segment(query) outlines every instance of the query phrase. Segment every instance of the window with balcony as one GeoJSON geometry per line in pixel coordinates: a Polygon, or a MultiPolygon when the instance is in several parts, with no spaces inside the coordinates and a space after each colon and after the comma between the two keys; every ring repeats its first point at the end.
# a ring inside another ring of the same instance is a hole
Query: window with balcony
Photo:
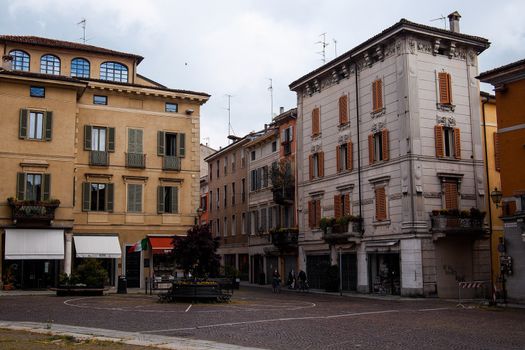
{"type": "Polygon", "coordinates": [[[337,218],[341,218],[339,217],[350,215],[350,197],[349,193],[345,193],[341,194],[336,194],[334,197],[334,217],[337,218]]]}
{"type": "Polygon", "coordinates": [[[185,133],[175,133],[171,132],[159,131],[158,134],[158,155],[163,157],[163,170],[170,170],[181,171],[181,164],[182,160],[185,156],[185,133]]]}
{"type": "Polygon", "coordinates": [[[84,78],[89,78],[90,76],[90,65],[89,61],[83,58],[74,58],[71,62],[71,77],[84,78]]]}
{"type": "Polygon", "coordinates": [[[179,213],[179,188],[175,186],[159,186],[157,192],[158,190],[157,201],[157,213],[163,213],[174,214],[179,213]]]}
{"type": "Polygon", "coordinates": [[[143,152],[143,129],[133,129],[129,128],[128,131],[128,151],[126,154],[126,166],[132,168],[145,168],[145,155],[143,152]]]}
{"type": "Polygon", "coordinates": [[[385,187],[376,187],[374,191],[375,197],[375,220],[378,221],[383,221],[387,220],[387,200],[386,191],[385,187]]]}
{"type": "Polygon", "coordinates": [[[122,82],[127,83],[128,81],[128,70],[126,66],[122,64],[115,62],[103,62],[100,67],[100,79],[103,80],[118,82],[122,82]]]}
{"type": "Polygon", "coordinates": [[[60,75],[60,60],[58,57],[53,55],[48,54],[43,56],[42,55],[40,62],[40,73],[54,75],[60,75]]]}
{"type": "Polygon", "coordinates": [[[10,51],[9,55],[13,58],[11,66],[13,70],[22,71],[29,71],[30,63],[30,56],[26,52],[19,50],[14,50],[10,51]]]}
{"type": "Polygon", "coordinates": [[[90,165],[99,166],[109,166],[109,152],[115,152],[115,128],[109,127],[104,127],[85,125],[84,128],[84,149],[90,151],[90,165]]]}
{"type": "Polygon", "coordinates": [[[83,211],[100,211],[113,212],[113,183],[95,183],[83,182],[83,211]]]}
{"type": "Polygon", "coordinates": [[[20,110],[19,125],[19,138],[22,139],[32,140],[49,141],[52,139],[52,125],[53,113],[50,111],[38,111],[23,109],[20,110]]]}
{"type": "Polygon", "coordinates": [[[43,201],[50,199],[50,184],[51,174],[23,173],[18,173],[17,182],[17,199],[20,200],[43,201]]]}

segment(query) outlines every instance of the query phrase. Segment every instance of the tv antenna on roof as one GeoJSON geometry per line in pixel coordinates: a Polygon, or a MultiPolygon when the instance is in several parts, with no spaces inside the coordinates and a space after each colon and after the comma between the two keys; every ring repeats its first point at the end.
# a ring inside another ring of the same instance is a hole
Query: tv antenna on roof
{"type": "Polygon", "coordinates": [[[271,113],[270,122],[274,121],[273,120],[273,82],[272,78],[268,78],[270,83],[268,90],[270,91],[271,113]]]}
{"type": "Polygon", "coordinates": [[[231,98],[234,96],[230,94],[226,94],[226,96],[228,99],[228,107],[226,108],[228,112],[228,138],[230,135],[234,135],[234,131],[232,126],[231,123],[231,98]]]}
{"type": "Polygon", "coordinates": [[[337,41],[334,37],[332,40],[333,40],[334,46],[335,57],[337,57],[337,41]]]}
{"type": "Polygon", "coordinates": [[[77,23],[77,25],[81,25],[83,32],[83,34],[81,38],[80,38],[83,42],[85,45],[87,40],[86,37],[86,24],[87,22],[85,18],[81,18],[83,19],[81,21],[77,23]]]}
{"type": "Polygon", "coordinates": [[[322,41],[319,41],[314,44],[321,44],[322,48],[322,51],[318,52],[317,53],[322,55],[322,59],[323,63],[326,63],[326,47],[330,44],[326,42],[326,32],[319,35],[323,37],[322,41]]]}
{"type": "Polygon", "coordinates": [[[442,20],[444,25],[444,29],[447,29],[447,24],[446,26],[447,21],[445,20],[448,18],[443,15],[441,15],[441,17],[429,20],[431,21],[429,22],[439,21],[437,20],[442,20]]]}

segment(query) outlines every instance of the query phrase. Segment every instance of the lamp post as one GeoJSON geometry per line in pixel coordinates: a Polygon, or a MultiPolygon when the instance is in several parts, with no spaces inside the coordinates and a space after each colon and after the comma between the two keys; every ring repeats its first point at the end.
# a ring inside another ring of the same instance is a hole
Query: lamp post
{"type": "Polygon", "coordinates": [[[496,206],[496,208],[499,208],[499,205],[503,196],[502,191],[498,190],[496,186],[493,191],[490,194],[491,199],[496,206]]]}

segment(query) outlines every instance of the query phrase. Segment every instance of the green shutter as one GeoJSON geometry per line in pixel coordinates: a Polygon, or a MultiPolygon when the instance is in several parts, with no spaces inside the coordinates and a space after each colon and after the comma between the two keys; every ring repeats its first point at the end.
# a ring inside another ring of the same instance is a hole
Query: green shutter
{"type": "Polygon", "coordinates": [[[164,156],[165,154],[165,132],[161,131],[158,131],[158,155],[160,156],[164,156]]]}
{"type": "Polygon", "coordinates": [[[52,124],[53,114],[51,111],[47,111],[46,113],[45,122],[45,139],[46,141],[50,141],[52,138],[52,124]]]}
{"type": "Polygon", "coordinates": [[[165,212],[164,199],[164,187],[162,186],[158,186],[157,195],[157,212],[159,213],[163,213],[165,212]]]}
{"type": "Polygon", "coordinates": [[[112,183],[108,183],[107,186],[106,206],[106,211],[111,212],[113,212],[114,204],[114,188],[112,183]]]}
{"type": "Polygon", "coordinates": [[[135,133],[136,129],[128,129],[128,153],[136,153],[135,150],[135,133]]]}
{"type": "Polygon", "coordinates": [[[109,127],[108,130],[108,144],[107,151],[110,152],[114,152],[115,150],[115,128],[113,127],[109,127]]]}
{"type": "Polygon", "coordinates": [[[22,109],[20,110],[19,129],[19,138],[24,139],[27,137],[28,114],[28,110],[26,109],[22,109]]]}
{"type": "Polygon", "coordinates": [[[178,134],[179,142],[179,149],[178,156],[181,157],[185,157],[185,135],[184,133],[180,133],[178,134]]]}
{"type": "Polygon", "coordinates": [[[138,212],[142,212],[142,192],[143,186],[141,185],[135,185],[135,201],[134,206],[135,204],[135,210],[138,212]]]}
{"type": "Polygon", "coordinates": [[[42,200],[46,201],[50,200],[50,196],[51,178],[51,174],[43,174],[43,191],[42,200]]]}
{"type": "Polygon", "coordinates": [[[172,209],[171,213],[178,213],[178,187],[171,187],[171,209],[172,209]]]}
{"type": "Polygon", "coordinates": [[[91,150],[92,148],[92,126],[88,125],[85,125],[84,128],[84,150],[91,150]]]}
{"type": "Polygon", "coordinates": [[[91,185],[89,182],[85,182],[83,183],[82,184],[82,195],[83,193],[82,202],[82,210],[85,211],[90,211],[91,205],[91,185]]]}
{"type": "Polygon", "coordinates": [[[141,129],[136,129],[135,132],[135,145],[136,153],[141,154],[143,153],[143,130],[141,129]]]}
{"type": "Polygon", "coordinates": [[[18,173],[17,176],[17,192],[16,196],[18,200],[24,200],[25,198],[25,192],[26,174],[24,173],[18,173]]]}

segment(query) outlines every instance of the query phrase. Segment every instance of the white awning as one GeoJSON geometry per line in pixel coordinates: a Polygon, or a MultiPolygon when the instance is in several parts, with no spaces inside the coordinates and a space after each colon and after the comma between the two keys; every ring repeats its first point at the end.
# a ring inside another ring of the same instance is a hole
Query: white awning
{"type": "Polygon", "coordinates": [[[5,248],[5,260],[47,260],[64,259],[64,231],[53,229],[6,229],[5,248]]]}
{"type": "Polygon", "coordinates": [[[74,235],[74,241],[76,252],[76,256],[80,258],[121,258],[121,249],[118,236],[97,235],[74,235]]]}

